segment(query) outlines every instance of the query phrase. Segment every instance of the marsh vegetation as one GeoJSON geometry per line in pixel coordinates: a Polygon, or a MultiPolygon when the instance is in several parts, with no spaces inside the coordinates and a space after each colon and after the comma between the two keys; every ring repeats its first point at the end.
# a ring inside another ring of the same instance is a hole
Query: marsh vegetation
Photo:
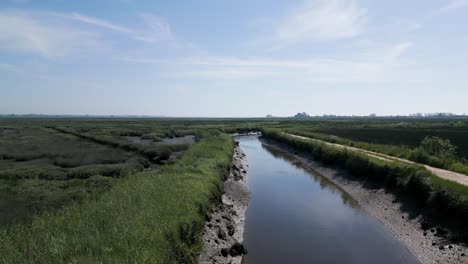
{"type": "Polygon", "coordinates": [[[453,239],[465,240],[468,232],[462,223],[468,219],[467,187],[435,176],[417,165],[391,163],[320,144],[315,144],[287,136],[283,132],[334,142],[417,161],[421,163],[466,173],[468,146],[468,128],[466,120],[382,120],[248,119],[167,119],[63,118],[45,119],[7,118],[0,121],[0,261],[6,263],[118,262],[123,259],[133,262],[194,263],[201,248],[201,236],[203,225],[220,198],[223,177],[230,167],[234,144],[228,134],[262,130],[265,136],[285,143],[305,152],[324,163],[340,167],[359,177],[378,182],[383,187],[409,195],[420,203],[423,213],[428,217],[444,216],[440,220],[455,231],[453,239]]]}

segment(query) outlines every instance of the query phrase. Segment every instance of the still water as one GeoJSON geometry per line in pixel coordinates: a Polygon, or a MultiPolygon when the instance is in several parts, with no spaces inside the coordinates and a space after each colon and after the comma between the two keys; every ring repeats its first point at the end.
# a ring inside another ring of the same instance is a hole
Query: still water
{"type": "Polygon", "coordinates": [[[376,220],[363,212],[355,201],[340,188],[316,172],[305,167],[291,156],[265,145],[255,136],[237,137],[236,139],[247,156],[249,164],[249,186],[252,197],[247,213],[244,237],[248,253],[243,260],[248,264],[279,263],[376,263],[380,264],[391,263],[419,263],[415,257],[376,220]]]}

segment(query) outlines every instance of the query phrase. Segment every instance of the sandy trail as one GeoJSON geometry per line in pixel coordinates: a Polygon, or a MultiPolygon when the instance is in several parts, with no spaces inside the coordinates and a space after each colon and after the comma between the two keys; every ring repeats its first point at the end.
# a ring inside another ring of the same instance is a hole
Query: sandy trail
{"type": "Polygon", "coordinates": [[[441,178],[458,183],[465,186],[468,186],[468,176],[464,175],[465,174],[458,173],[451,171],[433,167],[428,165],[418,163],[408,160],[387,155],[358,148],[343,145],[324,141],[292,134],[286,132],[286,134],[296,138],[313,141],[336,147],[343,148],[348,150],[357,152],[362,153],[375,158],[392,162],[394,161],[398,161],[410,164],[417,164],[423,166],[435,175],[441,178]]]}

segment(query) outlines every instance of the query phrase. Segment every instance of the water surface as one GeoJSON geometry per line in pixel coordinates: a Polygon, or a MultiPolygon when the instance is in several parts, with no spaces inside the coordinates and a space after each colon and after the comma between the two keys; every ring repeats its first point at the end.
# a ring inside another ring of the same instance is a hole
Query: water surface
{"type": "Polygon", "coordinates": [[[244,260],[247,264],[280,263],[374,263],[382,264],[391,263],[419,263],[409,250],[391,235],[379,222],[362,211],[357,203],[344,191],[316,172],[306,168],[291,156],[262,144],[256,136],[237,137],[249,163],[249,187],[252,194],[252,198],[247,212],[244,238],[248,252],[244,260]]]}

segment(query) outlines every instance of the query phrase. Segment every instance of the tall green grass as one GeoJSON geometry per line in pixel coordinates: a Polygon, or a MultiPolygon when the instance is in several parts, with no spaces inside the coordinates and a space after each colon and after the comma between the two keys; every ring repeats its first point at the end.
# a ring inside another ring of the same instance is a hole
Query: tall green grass
{"type": "Polygon", "coordinates": [[[18,225],[0,232],[0,262],[5,263],[195,263],[202,244],[200,238],[204,223],[214,202],[219,199],[222,177],[229,169],[234,146],[231,138],[223,134],[209,135],[189,149],[176,164],[166,167],[159,173],[142,173],[127,177],[97,199],[85,201],[84,203],[66,208],[58,212],[36,218],[31,225],[18,225]]]}
{"type": "Polygon", "coordinates": [[[334,165],[346,170],[356,177],[374,182],[399,194],[411,197],[415,201],[419,202],[420,208],[422,213],[441,222],[454,229],[458,238],[468,241],[468,228],[465,224],[468,220],[468,187],[462,185],[457,183],[439,178],[421,166],[395,161],[392,162],[370,157],[364,154],[352,151],[311,140],[297,138],[284,133],[279,130],[273,129],[263,129],[263,136],[288,145],[294,148],[305,152],[309,154],[314,158],[326,164],[334,165]]]}
{"type": "Polygon", "coordinates": [[[425,164],[439,168],[446,169],[461,173],[468,175],[468,165],[462,163],[452,158],[442,158],[429,155],[417,148],[413,149],[406,146],[388,145],[377,144],[351,140],[332,135],[330,135],[307,131],[291,128],[284,131],[297,135],[316,139],[332,143],[335,143],[367,150],[410,160],[416,162],[425,164]]]}

